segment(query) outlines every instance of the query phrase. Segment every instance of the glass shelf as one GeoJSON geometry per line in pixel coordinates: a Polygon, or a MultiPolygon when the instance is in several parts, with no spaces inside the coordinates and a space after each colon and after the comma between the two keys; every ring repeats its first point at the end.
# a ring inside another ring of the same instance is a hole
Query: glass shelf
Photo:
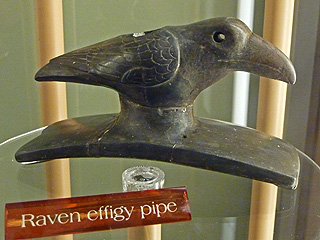
{"type": "MultiPolygon", "coordinates": [[[[166,175],[165,187],[187,186],[192,216],[192,220],[188,222],[166,224],[162,225],[162,239],[187,239],[206,239],[243,240],[247,239],[248,234],[251,187],[252,181],[248,179],[220,173],[155,161],[135,159],[105,158],[70,159],[72,197],[118,192],[122,192],[122,184],[121,177],[124,170],[130,167],[142,165],[149,165],[160,168],[166,175]]],[[[320,239],[320,188],[319,184],[320,178],[320,169],[312,160],[303,153],[299,152],[301,163],[301,172],[298,189],[294,191],[279,188],[275,232],[275,239],[283,240],[298,239],[320,239]]],[[[43,128],[36,130],[16,137],[0,144],[0,184],[2,192],[0,196],[1,206],[0,224],[4,230],[4,209],[5,203],[47,199],[46,180],[44,164],[23,165],[15,161],[14,154],[22,145],[40,134],[43,128]]],[[[127,239],[127,229],[103,231],[93,233],[75,234],[72,239],[127,239]]],[[[0,233],[0,238],[4,240],[4,233],[0,233]]]]}

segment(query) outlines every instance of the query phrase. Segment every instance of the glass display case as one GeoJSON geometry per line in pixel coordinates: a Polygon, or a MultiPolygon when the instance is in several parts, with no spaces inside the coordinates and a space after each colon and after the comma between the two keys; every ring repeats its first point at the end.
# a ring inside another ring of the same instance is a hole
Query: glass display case
{"type": "MultiPolygon", "coordinates": [[[[46,163],[24,165],[16,161],[14,155],[21,146],[40,135],[43,128],[32,131],[1,143],[4,139],[41,126],[39,85],[32,80],[38,68],[37,63],[35,1],[16,0],[3,2],[0,15],[2,32],[0,50],[2,100],[0,122],[2,129],[0,133],[0,160],[1,210],[4,214],[6,203],[33,201],[49,199],[53,191],[47,186],[46,163]]],[[[123,171],[131,167],[145,165],[157,167],[163,170],[166,176],[165,187],[186,186],[188,193],[192,217],[192,221],[166,224],[161,225],[162,239],[206,239],[239,240],[248,239],[252,184],[252,180],[222,173],[157,161],[123,158],[74,158],[70,159],[71,197],[88,196],[123,192],[121,178],[123,171]]],[[[64,37],[64,44],[66,52],[122,34],[155,29],[168,25],[180,25],[214,17],[231,16],[236,18],[239,1],[217,1],[212,0],[196,1],[165,1],[159,2],[146,0],[130,1],[111,1],[97,0],[94,5],[91,1],[81,0],[77,1],[63,1],[64,37]]],[[[303,81],[298,80],[287,99],[290,106],[287,110],[285,139],[300,149],[307,149],[309,154],[314,145],[305,146],[310,134],[308,112],[313,112],[309,108],[312,68],[314,57],[315,32],[318,14],[316,3],[301,3],[297,8],[293,53],[293,61],[300,79],[303,75],[303,81]]],[[[274,239],[316,240],[320,238],[320,189],[318,183],[320,179],[320,168],[307,156],[298,150],[301,167],[298,188],[294,190],[278,189],[276,218],[274,239]]],[[[68,117],[74,117],[119,112],[119,103],[117,94],[113,90],[67,83],[68,117]]],[[[234,96],[233,87],[235,83],[232,75],[228,75],[224,80],[202,92],[195,101],[195,116],[231,121],[234,96]]],[[[58,240],[67,239],[128,239],[128,229],[104,231],[53,237],[58,240]]],[[[252,76],[248,96],[248,126],[255,127],[256,121],[259,82],[256,76],[252,76]]],[[[265,1],[255,1],[254,20],[253,31],[262,36],[263,14],[265,1]]],[[[4,238],[5,217],[3,213],[0,218],[1,227],[0,238],[4,238]]],[[[318,94],[316,88],[312,90],[318,94]]],[[[60,178],[67,176],[56,176],[60,178]]]]}
{"type": "MultiPolygon", "coordinates": [[[[130,167],[141,165],[150,165],[161,168],[165,173],[166,179],[164,187],[186,186],[189,198],[192,220],[187,222],[162,224],[162,239],[190,239],[206,239],[243,240],[248,238],[248,231],[250,215],[251,180],[246,178],[238,177],[221,173],[155,161],[136,159],[104,158],[85,158],[83,159],[71,159],[71,181],[72,197],[122,192],[122,172],[130,167]]],[[[274,239],[306,239],[315,240],[320,238],[320,208],[318,203],[320,202],[319,187],[316,183],[320,181],[320,168],[309,158],[299,151],[301,163],[301,171],[298,188],[294,190],[287,190],[279,188],[277,207],[275,233],[274,239]]],[[[24,144],[40,134],[43,129],[39,129],[6,141],[0,145],[1,189],[6,194],[1,194],[1,211],[4,212],[5,203],[30,201],[47,199],[47,193],[44,163],[29,165],[18,164],[14,158],[15,152],[24,144]]],[[[114,230],[77,234],[73,235],[73,239],[127,239],[127,229],[114,230]]],[[[3,230],[4,228],[4,214],[0,220],[3,230]]],[[[3,231],[0,237],[4,237],[3,231]]]]}

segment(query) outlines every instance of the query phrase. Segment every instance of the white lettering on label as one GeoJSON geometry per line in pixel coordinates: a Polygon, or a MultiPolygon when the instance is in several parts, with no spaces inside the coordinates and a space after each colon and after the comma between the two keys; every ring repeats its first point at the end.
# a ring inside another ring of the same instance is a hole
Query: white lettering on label
{"type": "Polygon", "coordinates": [[[177,205],[175,202],[169,202],[167,206],[168,207],[168,211],[174,213],[172,212],[176,212],[178,210],[177,205]],[[171,205],[175,208],[173,209],[174,210],[170,209],[170,205],[171,205]]]}
{"type": "MultiPolygon", "coordinates": [[[[69,223],[77,222],[81,222],[81,216],[79,212],[74,212],[70,213],[62,213],[51,215],[44,215],[22,214],[22,222],[21,227],[25,228],[29,226],[32,227],[59,224],[63,225],[69,223]]],[[[114,208],[110,204],[105,206],[101,206],[96,210],[93,209],[87,212],[87,218],[89,221],[104,220],[111,219],[116,222],[127,221],[131,218],[134,208],[134,206],[129,207],[121,206],[114,208]]],[[[147,216],[151,215],[155,216],[159,218],[164,214],[168,212],[173,213],[178,210],[177,204],[175,202],[163,203],[159,203],[151,202],[151,204],[140,205],[141,219],[145,219],[147,216]]]]}
{"type": "Polygon", "coordinates": [[[33,221],[34,217],[34,215],[32,214],[23,214],[22,217],[22,226],[20,227],[25,228],[26,226],[26,222],[30,222],[31,226],[34,227],[35,225],[33,221]]]}
{"type": "Polygon", "coordinates": [[[79,222],[81,221],[80,214],[79,212],[74,212],[72,213],[63,213],[52,215],[40,215],[36,216],[32,214],[23,214],[22,217],[22,222],[21,227],[24,228],[28,226],[36,227],[37,226],[44,226],[48,224],[52,225],[56,223],[63,224],[65,224],[69,222],[72,223],[76,221],[79,222]]]}
{"type": "MultiPolygon", "coordinates": [[[[115,221],[128,221],[130,218],[132,214],[134,207],[135,206],[131,206],[131,209],[129,209],[125,206],[121,206],[113,209],[113,207],[109,205],[105,206],[99,206],[101,207],[97,210],[99,211],[91,210],[91,211],[99,215],[99,219],[101,220],[106,219],[112,219],[115,221]]],[[[94,221],[98,219],[96,218],[92,219],[90,219],[88,220],[94,221]]]]}
{"type": "Polygon", "coordinates": [[[94,210],[90,210],[87,215],[87,217],[90,221],[94,221],[98,219],[97,218],[100,216],[98,216],[98,212],[94,210]],[[92,218],[91,215],[94,215],[96,217],[94,218],[92,218]]]}
{"type": "Polygon", "coordinates": [[[177,211],[177,204],[174,202],[170,202],[167,204],[163,203],[159,203],[155,204],[156,203],[152,202],[151,205],[146,204],[142,206],[140,206],[141,214],[141,219],[145,219],[146,217],[147,216],[152,214],[158,216],[156,217],[161,217],[161,215],[167,213],[165,212],[170,212],[172,213],[177,211]]]}

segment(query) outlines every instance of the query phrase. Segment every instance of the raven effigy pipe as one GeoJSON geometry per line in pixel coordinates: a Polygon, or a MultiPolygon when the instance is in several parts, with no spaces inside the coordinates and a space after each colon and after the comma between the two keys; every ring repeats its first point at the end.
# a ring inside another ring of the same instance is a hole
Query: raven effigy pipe
{"type": "Polygon", "coordinates": [[[193,103],[200,92],[233,71],[244,71],[294,84],[296,78],[294,68],[289,59],[278,49],[250,31],[244,23],[234,18],[216,18],[184,26],[168,27],[146,32],[124,35],[84,48],[65,54],[52,60],[36,73],[36,81],[64,81],[103,86],[117,90],[120,96],[121,110],[120,114],[109,114],[76,118],[58,122],[45,129],[41,135],[18,150],[16,157],[17,161],[24,163],[42,162],[57,158],[71,157],[121,157],[138,158],[162,161],[231,174],[272,183],[292,190],[297,186],[300,167],[298,154],[293,146],[281,140],[258,131],[215,120],[193,117],[193,103]]]}

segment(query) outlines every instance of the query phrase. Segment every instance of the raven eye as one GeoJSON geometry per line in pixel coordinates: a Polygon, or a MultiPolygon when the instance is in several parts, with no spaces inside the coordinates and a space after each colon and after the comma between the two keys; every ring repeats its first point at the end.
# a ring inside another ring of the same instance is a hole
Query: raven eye
{"type": "Polygon", "coordinates": [[[217,33],[216,31],[213,35],[213,40],[218,43],[220,43],[224,41],[226,37],[222,32],[217,31],[217,33]]]}

